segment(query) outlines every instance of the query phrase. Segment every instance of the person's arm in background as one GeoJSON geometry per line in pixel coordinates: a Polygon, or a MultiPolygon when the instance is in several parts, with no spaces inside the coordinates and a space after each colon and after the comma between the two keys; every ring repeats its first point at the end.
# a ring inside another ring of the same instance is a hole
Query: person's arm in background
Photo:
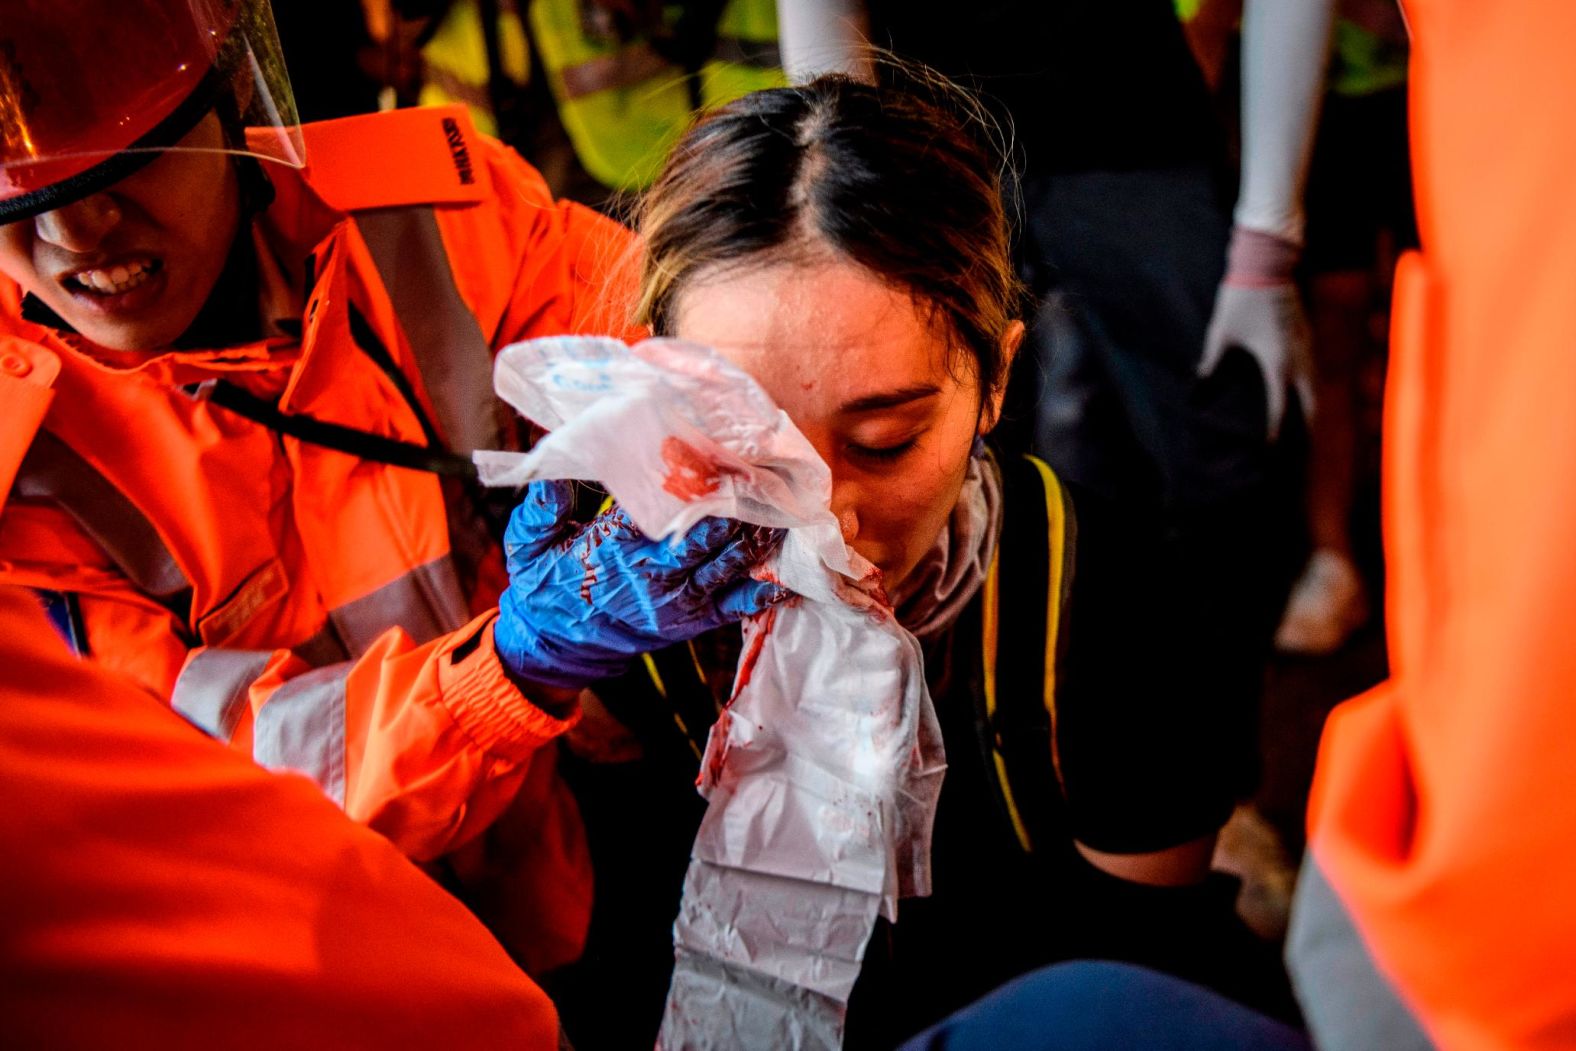
{"type": "Polygon", "coordinates": [[[204,736],[127,681],[68,656],[31,591],[5,586],[0,591],[0,764],[5,773],[7,802],[0,812],[0,940],[0,1008],[9,1038],[26,1047],[223,1046],[234,1048],[429,1047],[476,1041],[525,1048],[558,1048],[557,1012],[477,921],[379,836],[346,820],[310,781],[269,773],[204,736]]]}
{"type": "Polygon", "coordinates": [[[777,6],[780,50],[784,69],[791,83],[802,84],[823,73],[844,73],[862,81],[874,77],[868,41],[868,19],[863,0],[780,0],[777,6]]]}
{"type": "Polygon", "coordinates": [[[1247,0],[1243,17],[1242,68],[1242,172],[1226,272],[1218,293],[1198,372],[1206,376],[1214,370],[1228,349],[1238,346],[1253,356],[1265,379],[1269,437],[1278,436],[1288,386],[1296,390],[1305,411],[1312,411],[1310,331],[1291,275],[1303,242],[1303,189],[1324,86],[1335,0],[1247,0]]]}

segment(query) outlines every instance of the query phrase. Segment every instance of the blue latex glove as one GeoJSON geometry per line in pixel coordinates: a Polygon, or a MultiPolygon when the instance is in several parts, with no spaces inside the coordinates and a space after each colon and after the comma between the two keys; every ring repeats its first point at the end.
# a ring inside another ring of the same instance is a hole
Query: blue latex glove
{"type": "Polygon", "coordinates": [[[639,531],[622,508],[614,506],[583,526],[570,520],[572,491],[569,482],[540,481],[529,484],[507,527],[504,544],[511,584],[500,598],[500,614],[493,637],[504,666],[519,678],[556,687],[577,688],[621,673],[630,659],[762,611],[789,594],[780,584],[750,579],[749,572],[780,542],[781,532],[718,518],[705,518],[675,542],[651,540],[639,531]]]}

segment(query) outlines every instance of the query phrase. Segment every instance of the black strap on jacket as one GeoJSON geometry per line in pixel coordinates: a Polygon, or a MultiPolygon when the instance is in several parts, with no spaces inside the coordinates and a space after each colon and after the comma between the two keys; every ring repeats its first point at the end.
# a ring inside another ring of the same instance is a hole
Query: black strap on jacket
{"type": "Polygon", "coordinates": [[[353,342],[388,376],[419,419],[427,442],[420,445],[325,421],[310,416],[284,413],[274,404],[222,379],[207,386],[207,398],[213,403],[276,432],[310,444],[342,452],[370,461],[472,481],[477,480],[477,470],[470,458],[447,451],[404,373],[400,370],[360,311],[350,304],[349,319],[353,342]]]}
{"type": "Polygon", "coordinates": [[[422,446],[319,420],[309,416],[286,414],[271,403],[222,380],[210,387],[208,397],[211,402],[276,432],[310,444],[354,455],[364,460],[452,477],[475,479],[477,470],[469,459],[448,452],[440,447],[422,446]]]}

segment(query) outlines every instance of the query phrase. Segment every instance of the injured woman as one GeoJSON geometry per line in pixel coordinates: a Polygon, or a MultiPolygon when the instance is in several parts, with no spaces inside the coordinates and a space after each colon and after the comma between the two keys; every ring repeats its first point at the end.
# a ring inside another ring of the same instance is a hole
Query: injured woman
{"type": "MultiPolygon", "coordinates": [[[[914,840],[930,847],[897,909],[871,907],[852,954],[807,951],[827,967],[849,963],[849,997],[783,978],[783,947],[753,938],[737,911],[716,918],[718,889],[698,872],[717,839],[729,742],[744,747],[730,704],[746,705],[753,657],[775,614],[803,601],[786,578],[763,573],[791,520],[757,515],[751,527],[713,517],[680,523],[677,540],[645,536],[616,484],[602,510],[576,517],[566,481],[532,481],[509,529],[512,576],[497,645],[521,679],[587,689],[563,767],[581,808],[597,874],[592,929],[584,959],[548,981],[572,1041],[584,1047],[650,1047],[661,1026],[666,1046],[708,1046],[693,1017],[727,1014],[728,986],[751,985],[733,1031],[735,1046],[752,1046],[750,1022],[775,997],[801,1016],[798,1044],[891,1045],[1011,977],[1056,960],[1088,956],[1129,960],[1185,976],[1274,1011],[1282,1003],[1274,954],[1235,919],[1231,884],[1208,870],[1213,841],[1235,804],[1231,756],[1248,728],[1226,724],[1211,701],[1218,627],[1210,584],[1167,548],[1153,523],[1130,521],[1062,482],[1041,459],[990,442],[1023,326],[994,128],[968,96],[944,84],[873,85],[826,76],[805,86],[757,92],[703,117],[678,145],[639,210],[641,284],[637,317],[658,339],[632,354],[660,372],[688,353],[763,394],[826,477],[828,522],[866,575],[859,593],[913,642],[927,692],[913,754],[944,744],[946,775],[914,840]],[[699,930],[713,920],[733,957],[697,964],[699,930]],[[831,1016],[828,1038],[805,1018],[831,1016]],[[681,976],[673,978],[677,917],[681,976]]],[[[667,493],[687,499],[711,496],[728,465],[676,463],[667,447],[667,493]]],[[[732,813],[729,828],[769,829],[771,818],[732,813]]],[[[803,917],[786,907],[777,924],[785,941],[803,917]]],[[[814,658],[835,670],[837,653],[814,658]]]]}

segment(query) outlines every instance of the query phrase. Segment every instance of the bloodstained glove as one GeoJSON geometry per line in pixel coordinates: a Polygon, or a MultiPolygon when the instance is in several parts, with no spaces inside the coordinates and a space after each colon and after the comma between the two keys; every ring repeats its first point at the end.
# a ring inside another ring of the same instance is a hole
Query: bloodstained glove
{"type": "Polygon", "coordinates": [[[777,583],[752,579],[749,572],[763,561],[781,539],[782,532],[715,517],[704,518],[674,542],[653,540],[641,533],[621,507],[613,506],[585,525],[571,521],[571,484],[558,481],[532,482],[512,515],[504,537],[510,584],[500,599],[500,615],[493,636],[504,667],[523,680],[572,689],[620,674],[632,657],[679,642],[762,611],[790,594],[777,583]]]}
{"type": "Polygon", "coordinates": [[[1227,274],[1219,289],[1197,372],[1201,376],[1210,376],[1231,347],[1241,348],[1255,360],[1265,384],[1268,439],[1276,440],[1285,412],[1287,387],[1295,391],[1306,414],[1313,412],[1311,332],[1291,273],[1300,248],[1270,234],[1238,227],[1233,234],[1227,274]]]}

